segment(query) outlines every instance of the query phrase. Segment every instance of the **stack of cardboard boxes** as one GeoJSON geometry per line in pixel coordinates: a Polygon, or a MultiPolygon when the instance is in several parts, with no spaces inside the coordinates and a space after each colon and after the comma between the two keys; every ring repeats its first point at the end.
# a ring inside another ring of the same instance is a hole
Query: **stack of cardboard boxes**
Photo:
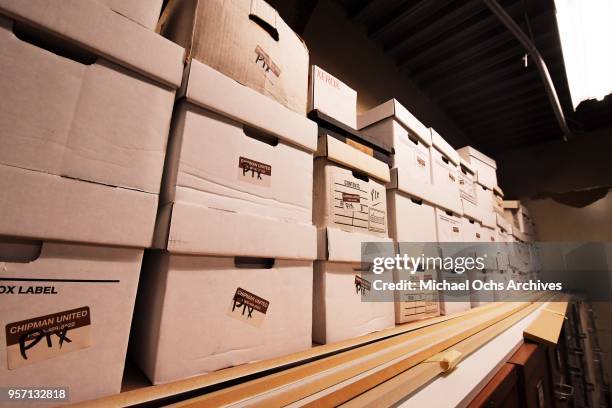
{"type": "MultiPolygon", "coordinates": [[[[436,221],[430,156],[431,140],[430,130],[426,127],[396,100],[391,100],[360,115],[357,122],[363,133],[392,147],[394,151],[391,163],[391,181],[387,186],[387,201],[389,220],[389,233],[397,246],[396,251],[401,254],[410,249],[402,247],[402,243],[426,243],[437,242],[436,221]]],[[[418,293],[411,291],[396,291],[395,296],[395,323],[403,323],[423,318],[439,315],[438,293],[433,291],[418,293]]],[[[413,275],[407,271],[394,270],[394,281],[409,280],[434,279],[437,275],[435,270],[422,270],[413,275]]]]}
{"type": "Polygon", "coordinates": [[[189,58],[174,111],[155,234],[154,250],[146,251],[132,337],[132,356],[153,383],[162,383],[246,363],[301,351],[311,347],[313,263],[316,253],[316,235],[312,220],[313,162],[317,132],[316,124],[305,117],[308,76],[308,51],[302,42],[265,2],[226,2],[227,7],[219,7],[220,1],[172,3],[162,21],[163,33],[176,40],[198,38],[209,40],[213,37],[232,45],[229,53],[220,43],[185,42],[189,58]],[[277,39],[249,19],[255,14],[259,21],[267,21],[281,36],[277,39]],[[182,19],[185,13],[196,17],[187,25],[182,19]],[[259,54],[266,55],[266,61],[259,61],[259,54]],[[214,54],[216,49],[224,49],[224,53],[214,54]]]}
{"type": "MultiPolygon", "coordinates": [[[[461,207],[458,170],[459,156],[455,151],[435,130],[426,127],[396,100],[391,100],[360,115],[357,123],[363,133],[392,146],[394,150],[390,182],[387,186],[389,195],[388,204],[391,235],[397,245],[396,249],[400,254],[407,253],[419,257],[401,243],[462,242],[461,207]]],[[[411,291],[396,293],[396,322],[401,323],[422,318],[469,309],[469,294],[465,293],[465,299],[444,299],[445,294],[432,292],[415,293],[411,291]]],[[[451,280],[465,280],[461,275],[446,271],[424,270],[412,275],[407,271],[396,271],[395,281],[407,279],[436,279],[440,274],[451,280]]],[[[426,244],[427,256],[440,256],[440,248],[426,244]]]]}
{"type": "MultiPolygon", "coordinates": [[[[111,0],[20,1],[0,0],[0,129],[0,257],[2,342],[8,351],[0,356],[0,383],[4,386],[69,387],[71,403],[119,392],[129,336],[132,358],[155,384],[308,349],[312,343],[338,342],[418,319],[462,311],[493,299],[471,298],[469,293],[397,292],[394,299],[372,298],[372,271],[362,263],[363,243],[374,243],[380,257],[411,252],[405,243],[437,244],[422,246],[425,256],[454,256],[436,243],[502,242],[482,273],[487,280],[514,269],[526,276],[538,255],[526,245],[508,247],[513,240],[528,244],[536,233],[528,213],[518,202],[503,201],[503,193],[497,186],[495,162],[469,146],[456,152],[434,129],[425,126],[394,99],[356,116],[356,92],[317,66],[311,67],[309,88],[308,52],[302,41],[264,1],[169,1],[158,27],[165,38],[154,32],[162,0],[131,2],[111,0]]],[[[466,277],[453,271],[423,269],[413,275],[395,270],[393,279],[464,281],[466,277]]]]}
{"type": "Polygon", "coordinates": [[[183,49],[152,31],[160,11],[162,0],[133,2],[80,0],[64,1],[0,1],[0,130],[0,229],[1,327],[0,342],[7,349],[0,354],[0,385],[8,387],[68,387],[71,403],[119,392],[143,251],[151,246],[165,153],[175,93],[182,76],[183,49]]]}
{"type": "Polygon", "coordinates": [[[314,166],[314,200],[313,215],[318,234],[318,252],[314,270],[313,327],[313,340],[318,343],[329,343],[355,337],[394,326],[393,303],[370,298],[373,292],[369,269],[362,270],[362,242],[379,242],[390,249],[391,241],[388,237],[387,202],[385,185],[389,180],[389,149],[354,130],[356,114],[356,93],[346,85],[318,67],[314,66],[311,77],[311,110],[309,116],[319,123],[318,144],[314,166]]]}

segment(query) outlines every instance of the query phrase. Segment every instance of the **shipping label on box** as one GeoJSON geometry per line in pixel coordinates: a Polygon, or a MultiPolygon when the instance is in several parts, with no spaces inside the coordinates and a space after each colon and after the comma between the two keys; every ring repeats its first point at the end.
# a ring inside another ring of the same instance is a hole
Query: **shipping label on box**
{"type": "Polygon", "coordinates": [[[89,307],[84,307],[68,310],[11,323],[6,325],[7,364],[9,369],[14,369],[58,356],[91,346],[91,319],[89,307]]]}
{"type": "Polygon", "coordinates": [[[232,299],[230,307],[228,311],[229,316],[246,322],[256,327],[260,327],[266,315],[270,302],[250,292],[239,287],[236,291],[232,299]]]}
{"type": "Polygon", "coordinates": [[[272,166],[268,164],[260,162],[240,156],[238,163],[238,179],[243,181],[268,187],[271,185],[272,171],[272,166]]]}
{"type": "Polygon", "coordinates": [[[355,178],[351,173],[338,171],[333,174],[330,186],[330,194],[333,198],[330,202],[332,218],[332,223],[342,227],[350,227],[354,230],[381,233],[387,233],[386,208],[386,193],[383,185],[372,180],[366,181],[355,178]]]}

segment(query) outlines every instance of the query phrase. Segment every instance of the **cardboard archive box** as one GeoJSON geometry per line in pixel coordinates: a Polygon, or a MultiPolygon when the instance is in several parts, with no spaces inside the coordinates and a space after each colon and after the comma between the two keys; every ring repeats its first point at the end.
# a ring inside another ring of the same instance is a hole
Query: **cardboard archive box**
{"type": "Polygon", "coordinates": [[[356,116],[357,104],[357,92],[339,80],[316,65],[312,65],[310,73],[309,86],[308,112],[315,110],[322,112],[332,118],[353,129],[357,128],[356,116]]]}
{"type": "MultiPolygon", "coordinates": [[[[435,209],[437,237],[439,243],[465,243],[464,236],[462,232],[462,214],[450,210],[436,205],[435,209]]],[[[469,292],[456,291],[452,293],[441,292],[439,292],[440,310],[440,314],[448,315],[471,309],[469,292]]],[[[466,275],[446,270],[437,271],[439,280],[445,280],[449,282],[465,282],[467,279],[466,275]]],[[[446,252],[443,245],[440,252],[441,257],[453,256],[453,254],[446,252]]]]}
{"type": "Polygon", "coordinates": [[[528,209],[517,200],[507,200],[503,202],[504,212],[504,216],[508,222],[512,223],[515,234],[522,233],[523,236],[518,235],[521,240],[535,240],[535,224],[531,217],[528,209]]]}
{"type": "Polygon", "coordinates": [[[119,393],[143,249],[151,244],[174,96],[182,74],[183,49],[96,1],[0,1],[0,91],[4,97],[0,105],[0,190],[0,254],[3,300],[0,307],[0,323],[4,328],[0,341],[6,348],[0,359],[0,384],[16,387],[68,387],[68,403],[119,393]]]}
{"type": "Polygon", "coordinates": [[[386,102],[358,116],[358,125],[362,133],[375,139],[393,148],[394,153],[391,157],[391,167],[401,173],[401,178],[410,180],[404,184],[407,194],[432,202],[434,198],[433,186],[431,177],[431,147],[432,143],[430,131],[415,117],[395,99],[386,102]]]}
{"type": "MultiPolygon", "coordinates": [[[[412,178],[404,177],[406,173],[399,173],[397,169],[391,169],[391,181],[387,187],[387,199],[389,215],[389,234],[396,244],[399,255],[406,253],[415,256],[421,255],[412,253],[415,244],[437,243],[436,219],[435,208],[433,204],[406,192],[410,189],[412,178]]],[[[395,313],[396,323],[403,323],[439,315],[438,291],[407,291],[395,291],[395,313]]],[[[404,279],[411,280],[436,279],[437,271],[424,269],[413,274],[407,271],[395,270],[394,275],[394,281],[398,282],[404,279]]],[[[429,245],[436,248],[435,253],[428,253],[427,255],[438,256],[437,245],[429,245]]]]}
{"type": "Polygon", "coordinates": [[[312,170],[317,128],[313,122],[196,60],[192,60],[186,68],[182,89],[173,120],[155,236],[155,250],[145,253],[143,276],[136,309],[130,354],[155,385],[254,361],[276,357],[310,348],[312,340],[312,304],[313,260],[316,255],[316,231],[312,223],[312,170]]]}
{"type": "MultiPolygon", "coordinates": [[[[131,321],[142,258],[143,249],[50,242],[33,239],[18,239],[0,238],[0,257],[3,267],[0,273],[2,298],[0,309],[0,323],[3,327],[0,338],[3,350],[0,354],[0,383],[6,387],[68,387],[68,396],[64,401],[73,403],[109,395],[120,392],[131,321]]],[[[40,406],[40,401],[21,402],[19,406],[40,406]]],[[[0,406],[12,406],[15,404],[4,401],[0,406]]],[[[103,235],[104,227],[97,230],[103,235]]],[[[5,232],[0,224],[0,234],[5,232]]]]}
{"type": "Polygon", "coordinates": [[[381,155],[388,157],[389,151],[383,146],[362,138],[358,132],[339,129],[319,116],[319,135],[314,170],[314,196],[313,219],[318,231],[318,254],[314,269],[313,340],[318,343],[331,343],[367,334],[394,326],[394,316],[393,301],[369,301],[372,294],[372,282],[365,278],[366,272],[362,270],[361,258],[362,242],[383,242],[390,248],[392,240],[388,238],[387,205],[385,183],[389,181],[389,164],[375,158],[381,155]]]}
{"type": "Polygon", "coordinates": [[[175,92],[180,84],[183,50],[162,37],[136,24],[94,1],[66,2],[45,1],[23,2],[0,2],[0,72],[0,92],[4,97],[0,103],[0,127],[4,130],[0,142],[0,183],[3,189],[0,217],[6,235],[45,239],[143,247],[150,247],[175,92]],[[120,219],[127,221],[100,235],[97,229],[102,219],[120,219]],[[151,54],[131,51],[140,47],[147,48],[151,54]],[[22,21],[36,23],[35,31],[22,21]],[[9,14],[14,20],[1,16],[9,14]]]}
{"type": "Polygon", "coordinates": [[[459,164],[460,166],[459,156],[453,148],[432,128],[430,128],[432,139],[431,157],[432,173],[432,181],[437,192],[440,196],[437,200],[451,200],[459,202],[460,195],[459,182],[459,164]]]}
{"type": "Polygon", "coordinates": [[[482,185],[483,185],[492,191],[497,185],[497,177],[496,172],[497,166],[495,160],[489,157],[470,146],[465,146],[465,147],[458,149],[457,152],[461,157],[472,165],[477,174],[476,180],[482,185]]]}
{"type": "Polygon", "coordinates": [[[463,213],[473,219],[479,221],[482,219],[482,215],[478,206],[478,198],[476,188],[476,173],[472,166],[463,159],[460,159],[460,170],[458,174],[460,194],[463,213]]]}
{"type": "Polygon", "coordinates": [[[225,75],[250,88],[273,99],[288,108],[302,115],[306,114],[307,102],[309,59],[307,47],[301,39],[297,36],[272,7],[262,0],[192,0],[188,1],[172,0],[167,5],[159,24],[161,34],[186,48],[188,59],[195,59],[219,71],[225,75]]]}

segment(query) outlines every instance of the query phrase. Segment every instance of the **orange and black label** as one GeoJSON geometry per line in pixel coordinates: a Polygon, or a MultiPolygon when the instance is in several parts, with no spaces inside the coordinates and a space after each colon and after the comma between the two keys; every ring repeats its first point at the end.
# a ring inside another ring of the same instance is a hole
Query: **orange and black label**
{"type": "Polygon", "coordinates": [[[357,294],[366,295],[371,289],[371,282],[357,275],[355,275],[355,286],[356,292],[357,294]]]}
{"type": "Polygon", "coordinates": [[[238,167],[239,171],[238,176],[241,180],[260,185],[269,186],[271,181],[271,176],[272,166],[255,160],[240,156],[239,158],[238,167]]]}
{"type": "Polygon", "coordinates": [[[254,326],[259,327],[262,323],[269,306],[270,302],[246,290],[239,287],[233,296],[228,314],[233,317],[246,322],[254,326]]]}
{"type": "Polygon", "coordinates": [[[277,64],[273,61],[269,55],[257,44],[255,51],[256,56],[255,61],[256,64],[260,65],[266,74],[272,72],[276,77],[280,77],[281,71],[277,64]]]}
{"type": "Polygon", "coordinates": [[[342,195],[342,201],[345,202],[356,203],[360,203],[360,195],[358,194],[347,193],[343,192],[342,195]]]}
{"type": "Polygon", "coordinates": [[[7,360],[9,369],[14,369],[84,348],[91,346],[91,318],[89,306],[78,308],[37,317],[12,323],[6,325],[7,360]]]}

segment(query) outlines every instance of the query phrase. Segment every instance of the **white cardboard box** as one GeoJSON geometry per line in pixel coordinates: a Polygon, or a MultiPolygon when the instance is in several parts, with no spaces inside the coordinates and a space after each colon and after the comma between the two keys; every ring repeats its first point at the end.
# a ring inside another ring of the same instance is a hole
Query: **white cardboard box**
{"type": "Polygon", "coordinates": [[[535,224],[530,215],[529,210],[518,201],[516,200],[508,200],[503,202],[504,212],[505,219],[509,222],[511,222],[514,228],[521,232],[526,238],[518,237],[524,240],[533,240],[535,237],[535,224]]]}
{"type": "Polygon", "coordinates": [[[436,227],[438,242],[463,242],[464,235],[462,233],[462,219],[461,215],[438,207],[435,208],[436,220],[436,227]]]}
{"type": "Polygon", "coordinates": [[[339,80],[316,65],[312,65],[310,70],[309,91],[309,100],[308,111],[317,110],[346,125],[354,129],[357,129],[357,92],[339,80]]]}
{"type": "Polygon", "coordinates": [[[475,171],[469,163],[462,159],[460,159],[460,170],[458,173],[459,186],[462,208],[464,214],[478,221],[481,221],[482,216],[478,206],[478,200],[476,188],[476,176],[475,171]]]}
{"type": "MultiPolygon", "coordinates": [[[[274,260],[226,257],[188,256],[160,251],[150,251],[145,256],[143,271],[146,276],[139,291],[130,348],[130,354],[150,380],[155,384],[165,383],[225,368],[305,350],[311,347],[313,265],[309,260],[274,260]]],[[[291,238],[291,245],[299,246],[306,243],[291,238]]]]}
{"type": "MultiPolygon", "coordinates": [[[[392,182],[388,185],[387,200],[389,215],[389,235],[397,243],[399,252],[403,253],[403,243],[409,244],[416,243],[437,243],[436,216],[435,207],[430,203],[408,194],[403,190],[404,185],[402,177],[397,177],[396,169],[392,169],[392,182]]],[[[439,308],[437,291],[425,291],[416,293],[415,291],[395,291],[395,309],[396,323],[403,323],[439,315],[439,308]]],[[[428,271],[418,272],[414,275],[396,270],[394,274],[394,279],[397,283],[402,279],[411,279],[418,280],[435,278],[437,275],[435,271],[428,271]]]]}
{"type": "Polygon", "coordinates": [[[417,198],[404,193],[399,190],[387,190],[387,198],[389,214],[389,235],[397,242],[417,242],[415,243],[437,242],[437,236],[435,207],[431,204],[417,198]]]}
{"type": "Polygon", "coordinates": [[[187,68],[181,94],[185,96],[185,102],[179,103],[173,122],[161,196],[161,207],[156,226],[155,247],[173,252],[214,255],[232,255],[282,257],[314,259],[316,239],[312,219],[312,180],[313,152],[316,147],[316,124],[253,90],[238,83],[196,60],[192,60],[187,68]],[[288,235],[305,243],[298,248],[280,245],[280,252],[271,250],[271,245],[285,241],[288,235]]]}
{"type": "Polygon", "coordinates": [[[361,336],[370,333],[394,327],[394,305],[392,301],[367,301],[367,297],[372,294],[371,282],[361,276],[360,263],[348,263],[316,261],[314,268],[313,328],[313,341],[322,344],[332,343],[361,336]]]}
{"type": "Polygon", "coordinates": [[[432,181],[434,185],[446,199],[457,201],[458,205],[461,206],[460,200],[459,179],[459,156],[455,150],[432,128],[430,128],[432,137],[431,161],[432,165],[432,181]]]}
{"type": "Polygon", "coordinates": [[[68,2],[33,1],[29,2],[0,1],[0,13],[10,13],[14,18],[36,24],[41,32],[29,32],[27,25],[21,24],[15,35],[15,21],[0,16],[0,93],[3,97],[0,103],[0,166],[7,189],[0,204],[3,234],[46,239],[149,247],[159,191],[175,91],[180,84],[180,69],[183,51],[179,47],[92,1],[68,2]],[[99,234],[90,225],[115,218],[123,223],[115,233],[99,234]],[[53,52],[27,42],[25,35],[48,41],[58,32],[62,32],[62,42],[53,44],[53,52]],[[95,59],[85,63],[55,54],[74,47],[95,59]],[[135,52],[127,57],[124,52],[137,44],[163,60],[158,68],[150,56],[135,52]],[[89,39],[94,31],[98,34],[86,47],[79,42],[89,39]],[[50,215],[59,216],[50,223],[50,215]]]}
{"type": "Polygon", "coordinates": [[[457,150],[458,154],[472,165],[475,169],[477,173],[477,181],[481,184],[492,190],[497,186],[497,177],[496,172],[497,166],[495,160],[489,157],[470,146],[466,146],[457,150]]]}
{"type": "Polygon", "coordinates": [[[321,129],[318,141],[318,148],[314,165],[314,195],[313,218],[315,225],[320,229],[329,226],[348,232],[355,232],[380,237],[388,237],[387,224],[387,208],[385,183],[390,180],[389,169],[387,164],[331,136],[321,129]]]}
{"type": "Polygon", "coordinates": [[[493,191],[487,187],[479,183],[475,184],[476,189],[478,204],[480,215],[481,220],[483,225],[490,228],[494,228],[496,224],[496,213],[494,210],[493,200],[494,201],[493,195],[493,191]]]}
{"type": "Polygon", "coordinates": [[[419,122],[411,113],[395,100],[391,100],[360,115],[358,119],[358,125],[363,133],[389,146],[393,146],[394,152],[390,165],[410,180],[406,185],[407,193],[432,202],[431,157],[430,151],[432,143],[430,130],[419,122]]]}
{"type": "Polygon", "coordinates": [[[503,218],[504,214],[504,194],[502,190],[498,187],[497,186],[493,188],[493,201],[494,211],[498,214],[503,218]]]}
{"type": "Polygon", "coordinates": [[[461,224],[462,242],[485,242],[489,242],[489,236],[485,236],[485,232],[483,228],[479,222],[464,215],[461,219],[461,224]]]}
{"type": "Polygon", "coordinates": [[[305,115],[307,107],[309,60],[308,50],[304,42],[282,19],[275,9],[262,0],[198,0],[188,1],[174,0],[169,2],[160,20],[160,33],[186,48],[188,60],[195,59],[211,67],[238,82],[274,100],[301,115],[305,115]]]}
{"type": "MultiPolygon", "coordinates": [[[[70,403],[102,397],[120,392],[126,352],[143,251],[139,249],[56,243],[45,241],[0,239],[1,279],[0,323],[3,328],[0,334],[0,343],[3,349],[0,355],[0,383],[4,387],[26,388],[31,387],[69,387],[70,403]]],[[[40,406],[40,402],[32,404],[20,403],[21,406],[40,406]]]]}

